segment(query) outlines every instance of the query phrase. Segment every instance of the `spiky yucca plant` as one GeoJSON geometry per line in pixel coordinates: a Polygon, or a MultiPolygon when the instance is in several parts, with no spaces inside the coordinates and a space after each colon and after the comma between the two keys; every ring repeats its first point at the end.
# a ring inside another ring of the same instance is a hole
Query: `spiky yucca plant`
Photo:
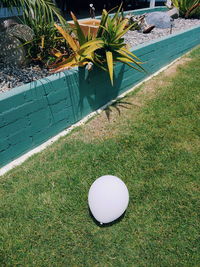
{"type": "Polygon", "coordinates": [[[128,20],[121,20],[119,17],[120,7],[116,14],[111,18],[106,10],[103,11],[99,28],[96,37],[92,36],[89,32],[88,36],[84,36],[84,34],[74,14],[71,13],[73,19],[76,27],[77,41],[65,31],[64,31],[62,27],[55,25],[58,30],[66,40],[69,44],[73,51],[73,54],[68,58],[63,58],[61,62],[52,66],[54,68],[53,72],[61,71],[68,68],[76,66],[83,66],[91,62],[102,69],[109,72],[111,83],[113,84],[114,63],[118,61],[123,63],[137,70],[142,70],[141,63],[137,57],[126,48],[126,44],[123,38],[124,34],[134,25],[127,26],[128,20]]]}

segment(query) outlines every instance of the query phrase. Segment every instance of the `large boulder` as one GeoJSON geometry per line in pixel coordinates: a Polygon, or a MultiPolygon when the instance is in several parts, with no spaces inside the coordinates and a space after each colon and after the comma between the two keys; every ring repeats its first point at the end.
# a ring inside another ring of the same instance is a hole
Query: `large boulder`
{"type": "Polygon", "coordinates": [[[26,47],[22,45],[27,41],[31,41],[34,37],[34,33],[31,28],[30,29],[27,25],[19,24],[10,20],[9,20],[2,22],[0,29],[1,29],[0,36],[1,34],[0,45],[0,60],[4,63],[8,65],[14,65],[21,66],[26,64],[27,62],[27,58],[26,47]]]}
{"type": "Polygon", "coordinates": [[[17,25],[12,26],[14,27],[9,27],[6,31],[6,33],[10,36],[12,36],[24,41],[24,42],[31,41],[34,37],[34,33],[32,29],[26,25],[21,24],[17,24],[17,25]]]}
{"type": "Polygon", "coordinates": [[[26,51],[24,47],[22,46],[22,42],[17,38],[13,36],[10,36],[5,33],[3,33],[0,42],[0,53],[1,61],[7,65],[11,65],[11,66],[15,65],[20,66],[26,64],[26,51]]]}
{"type": "Polygon", "coordinates": [[[146,22],[150,25],[155,25],[155,27],[159,28],[163,28],[163,29],[167,28],[171,28],[173,24],[173,19],[165,12],[154,12],[146,14],[146,18],[145,16],[146,22]]]}

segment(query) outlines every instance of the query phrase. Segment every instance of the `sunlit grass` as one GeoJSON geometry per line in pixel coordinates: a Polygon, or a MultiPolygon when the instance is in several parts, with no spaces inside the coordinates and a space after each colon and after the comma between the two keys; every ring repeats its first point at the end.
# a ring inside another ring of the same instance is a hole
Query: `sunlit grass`
{"type": "Polygon", "coordinates": [[[132,124],[129,116],[129,123],[115,136],[96,142],[90,143],[66,136],[40,154],[34,156],[21,166],[15,169],[0,179],[0,266],[198,266],[200,261],[199,244],[199,185],[200,127],[199,119],[200,81],[199,77],[200,69],[200,48],[192,53],[192,60],[179,70],[171,83],[158,90],[156,96],[147,102],[142,108],[132,124]],[[111,174],[120,177],[127,184],[130,194],[130,203],[124,218],[118,223],[110,227],[101,228],[95,224],[89,215],[87,203],[87,193],[92,182],[98,177],[105,174],[111,174]]]}

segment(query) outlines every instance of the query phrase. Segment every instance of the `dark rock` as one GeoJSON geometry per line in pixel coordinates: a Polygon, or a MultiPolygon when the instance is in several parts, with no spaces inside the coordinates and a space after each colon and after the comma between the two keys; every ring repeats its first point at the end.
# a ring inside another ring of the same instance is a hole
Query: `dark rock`
{"type": "Polygon", "coordinates": [[[2,34],[2,38],[0,42],[0,53],[1,61],[9,65],[22,65],[26,63],[26,53],[25,49],[22,45],[21,41],[18,39],[16,37],[7,35],[6,32],[2,34]]]}
{"type": "Polygon", "coordinates": [[[171,28],[171,27],[173,23],[173,21],[171,17],[165,12],[151,12],[153,13],[148,13],[145,18],[146,18],[146,20],[147,24],[151,25],[155,25],[156,28],[160,28],[164,29],[167,28],[171,28]]]}
{"type": "Polygon", "coordinates": [[[18,24],[16,21],[17,20],[11,19],[6,19],[8,20],[4,20],[4,21],[0,23],[0,32],[7,30],[8,28],[18,24]]]}
{"type": "Polygon", "coordinates": [[[0,50],[0,61],[8,65],[14,65],[21,66],[27,63],[26,53],[26,49],[23,45],[24,42],[31,41],[34,37],[34,33],[32,29],[26,25],[21,24],[17,24],[14,20],[6,20],[1,24],[1,28],[0,50]]]}
{"type": "Polygon", "coordinates": [[[17,25],[12,26],[14,27],[9,27],[6,31],[7,34],[11,36],[15,37],[26,42],[29,41],[31,41],[34,37],[34,33],[32,29],[26,25],[21,24],[17,24],[17,25]]]}
{"type": "Polygon", "coordinates": [[[148,26],[147,26],[143,29],[143,33],[146,34],[151,32],[155,27],[155,25],[150,25],[148,26]]]}

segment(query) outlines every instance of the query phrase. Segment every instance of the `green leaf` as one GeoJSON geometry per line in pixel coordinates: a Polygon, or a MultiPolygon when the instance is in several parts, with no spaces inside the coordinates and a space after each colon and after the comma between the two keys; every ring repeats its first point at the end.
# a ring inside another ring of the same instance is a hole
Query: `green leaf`
{"type": "Polygon", "coordinates": [[[85,49],[80,50],[79,53],[80,54],[84,56],[90,55],[92,53],[96,50],[103,47],[103,44],[101,44],[97,43],[97,44],[90,45],[87,49],[83,50],[85,49]]]}
{"type": "Polygon", "coordinates": [[[78,47],[74,40],[71,36],[72,35],[68,34],[65,30],[64,31],[62,27],[56,24],[54,24],[57,29],[62,35],[69,44],[73,51],[76,52],[77,52],[78,48],[78,47]]]}
{"type": "Polygon", "coordinates": [[[127,58],[121,57],[116,57],[116,60],[120,62],[124,63],[130,67],[140,72],[142,72],[142,70],[135,67],[134,65],[130,64],[131,63],[127,58]]]}
{"type": "Polygon", "coordinates": [[[121,33],[124,29],[128,22],[128,19],[124,19],[121,23],[120,22],[116,29],[116,33],[117,35],[121,33]]]}
{"type": "Polygon", "coordinates": [[[121,48],[122,51],[135,58],[139,60],[140,60],[138,57],[127,49],[123,47],[124,48],[121,48]]]}
{"type": "Polygon", "coordinates": [[[116,21],[116,20],[118,17],[123,4],[123,3],[122,1],[117,11],[113,17],[112,20],[115,21],[116,21]]]}
{"type": "Polygon", "coordinates": [[[108,69],[110,77],[110,79],[113,86],[113,56],[112,52],[108,51],[106,51],[106,56],[108,69]]]}
{"type": "Polygon", "coordinates": [[[99,39],[94,39],[92,40],[91,40],[87,42],[80,47],[81,50],[88,47],[88,46],[95,45],[99,45],[97,44],[102,45],[104,44],[103,40],[99,39]]]}
{"type": "Polygon", "coordinates": [[[77,36],[79,41],[80,45],[83,45],[86,41],[85,35],[84,34],[80,26],[76,17],[73,13],[74,12],[70,12],[72,18],[76,27],[77,36]]]}
{"type": "Polygon", "coordinates": [[[101,27],[99,27],[97,34],[97,38],[102,36],[103,31],[104,29],[103,28],[105,25],[107,21],[108,17],[108,13],[104,8],[102,12],[101,22],[100,23],[101,27]]]}

